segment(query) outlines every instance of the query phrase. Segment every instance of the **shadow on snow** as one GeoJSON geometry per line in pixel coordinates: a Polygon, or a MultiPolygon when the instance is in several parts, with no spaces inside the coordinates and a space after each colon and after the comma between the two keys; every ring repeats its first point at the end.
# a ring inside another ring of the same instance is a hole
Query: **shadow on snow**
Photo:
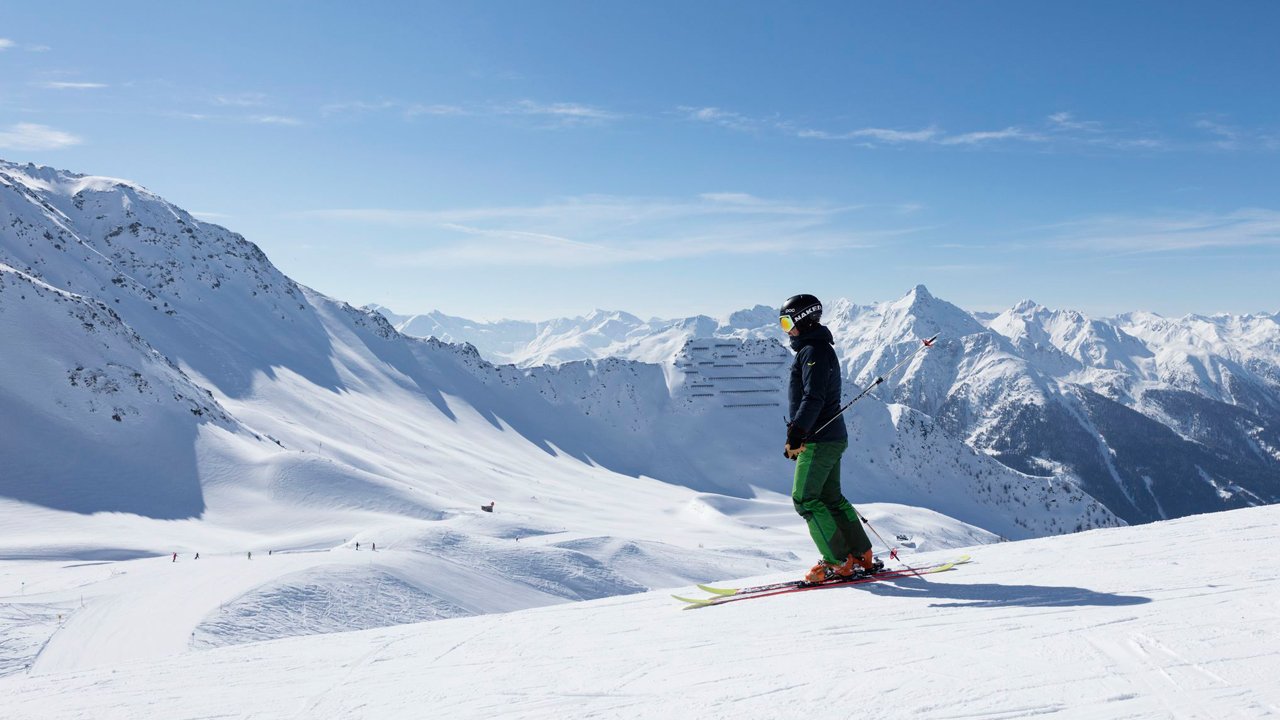
{"type": "Polygon", "coordinates": [[[1062,607],[1091,606],[1127,606],[1151,603],[1151,598],[1140,596],[1129,596],[1095,591],[1084,588],[1065,586],[1007,585],[989,583],[973,584],[959,584],[930,582],[920,578],[898,578],[891,581],[855,586],[878,595],[893,597],[926,598],[949,602],[931,602],[931,607],[1062,607]]]}

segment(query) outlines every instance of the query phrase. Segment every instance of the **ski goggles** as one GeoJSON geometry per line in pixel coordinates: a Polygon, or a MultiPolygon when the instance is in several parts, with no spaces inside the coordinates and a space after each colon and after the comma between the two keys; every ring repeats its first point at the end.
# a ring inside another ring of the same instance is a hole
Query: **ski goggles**
{"type": "Polygon", "coordinates": [[[792,318],[788,315],[781,315],[779,318],[780,325],[783,331],[789,333],[796,325],[792,318]]]}

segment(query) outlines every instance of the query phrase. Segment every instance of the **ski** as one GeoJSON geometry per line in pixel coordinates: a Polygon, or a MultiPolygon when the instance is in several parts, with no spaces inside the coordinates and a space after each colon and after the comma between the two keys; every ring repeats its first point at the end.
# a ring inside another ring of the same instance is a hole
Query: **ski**
{"type": "MultiPolygon", "coordinates": [[[[710,585],[700,584],[695,586],[704,591],[719,596],[727,596],[749,594],[796,587],[805,587],[833,583],[848,582],[848,580],[833,580],[822,583],[811,583],[804,580],[794,580],[763,585],[738,588],[721,588],[710,585]]],[[[881,570],[874,575],[881,576],[891,573],[913,572],[910,568],[899,570],[881,570]]],[[[970,557],[966,555],[956,559],[952,564],[961,564],[968,561],[970,557]]],[[[870,577],[867,575],[855,575],[849,580],[870,577]]]]}
{"type": "Polygon", "coordinates": [[[851,585],[908,577],[913,577],[947,571],[970,560],[970,556],[966,555],[950,561],[920,568],[882,571],[872,575],[860,575],[847,579],[832,580],[820,583],[810,583],[804,580],[792,581],[742,588],[719,588],[708,585],[697,585],[700,589],[713,594],[712,598],[691,598],[673,595],[672,597],[687,603],[686,609],[691,609],[760,597],[765,597],[796,592],[851,585]]]}

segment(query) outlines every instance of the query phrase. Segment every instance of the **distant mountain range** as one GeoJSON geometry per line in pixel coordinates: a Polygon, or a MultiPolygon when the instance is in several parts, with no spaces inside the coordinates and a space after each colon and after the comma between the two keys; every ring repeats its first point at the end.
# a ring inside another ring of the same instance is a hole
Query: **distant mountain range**
{"type": "MultiPolygon", "coordinates": [[[[941,342],[876,391],[878,399],[906,406],[931,419],[947,435],[1023,474],[1073,477],[1085,491],[1129,523],[1280,501],[1280,314],[1190,316],[1174,319],[1138,312],[1100,319],[1023,301],[1003,313],[978,315],[934,297],[918,285],[897,301],[861,306],[841,298],[829,301],[824,319],[834,332],[846,375],[846,396],[852,396],[914,349],[918,340],[940,332],[941,342]]],[[[698,340],[778,343],[776,310],[760,304],[720,320],[707,317],[643,320],[623,312],[596,311],[585,317],[533,322],[482,323],[435,313],[407,317],[373,305],[404,333],[471,343],[492,360],[528,366],[613,356],[665,364],[673,392],[685,383],[681,373],[671,371],[691,344],[698,340]]]]}

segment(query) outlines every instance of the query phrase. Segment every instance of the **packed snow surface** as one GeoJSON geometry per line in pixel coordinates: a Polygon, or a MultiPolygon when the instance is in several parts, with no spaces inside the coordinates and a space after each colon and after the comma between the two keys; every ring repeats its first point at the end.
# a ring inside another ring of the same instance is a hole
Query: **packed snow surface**
{"type": "MultiPolygon", "coordinates": [[[[214,648],[197,641],[167,657],[62,672],[23,671],[0,679],[5,718],[481,718],[857,717],[862,718],[1256,718],[1280,716],[1280,571],[1272,560],[1280,537],[1280,507],[1262,507],[1151,524],[971,548],[972,562],[947,573],[767,598],[689,611],[663,590],[500,614],[214,648]]],[[[180,625],[212,585],[231,580],[224,568],[236,567],[248,585],[261,567],[293,568],[297,555],[258,560],[224,557],[181,563],[152,559],[34,571],[39,583],[69,592],[88,569],[108,578],[125,572],[164,597],[147,609],[158,637],[180,625]]],[[[100,635],[123,629],[143,609],[112,605],[94,619],[100,635]]],[[[6,609],[20,605],[17,583],[31,564],[8,563],[0,579],[6,609]]],[[[945,559],[959,551],[947,550],[911,556],[913,564],[945,559]]],[[[719,575],[725,585],[792,578],[790,572],[737,581],[719,575]]],[[[146,632],[120,632],[116,643],[147,643],[146,632]]],[[[32,617],[55,612],[48,602],[31,604],[32,617]]],[[[75,632],[75,615],[60,632],[75,632]]]]}

